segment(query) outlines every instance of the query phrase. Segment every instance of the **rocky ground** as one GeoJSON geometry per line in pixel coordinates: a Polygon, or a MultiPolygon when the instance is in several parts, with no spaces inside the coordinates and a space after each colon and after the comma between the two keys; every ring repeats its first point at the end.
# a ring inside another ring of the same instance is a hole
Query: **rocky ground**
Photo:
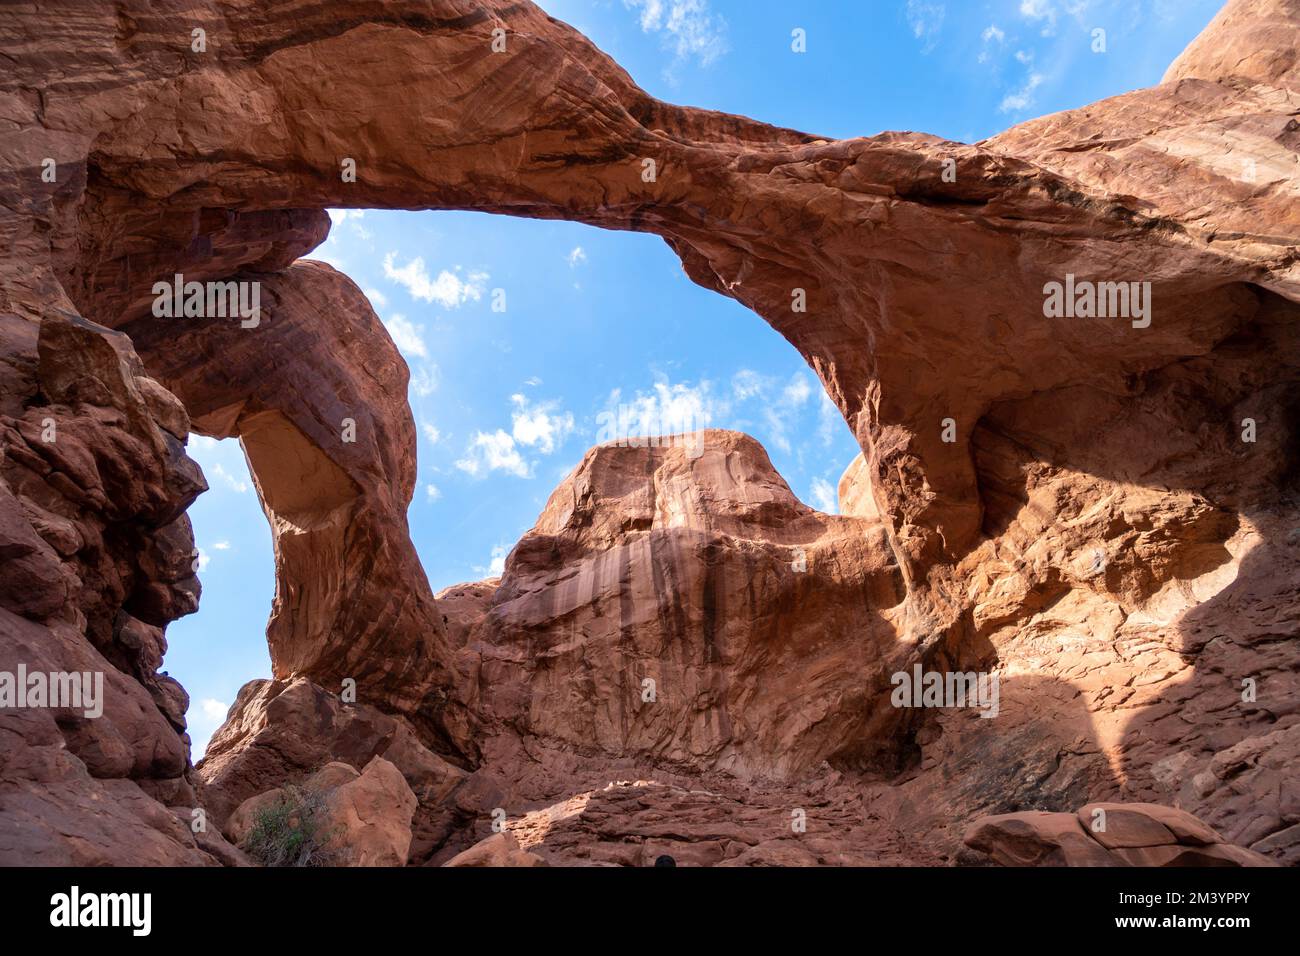
{"type": "Polygon", "coordinates": [[[0,708],[0,863],[239,864],[254,802],[314,786],[321,818],[366,863],[650,864],[664,853],[691,864],[1294,863],[1300,860],[1299,572],[1300,568],[1300,1],[1232,0],[1155,87],[1030,122],[971,146],[912,132],[838,141],[654,100],[582,36],[524,1],[464,0],[239,3],[52,0],[0,13],[0,42],[11,57],[0,93],[0,669],[103,671],[105,712],[0,708]],[[406,367],[358,288],[327,265],[301,259],[328,234],[326,207],[463,208],[659,233],[694,281],[749,306],[801,351],[863,448],[840,482],[838,516],[802,506],[750,437],[708,431],[697,456],[685,445],[593,448],[511,553],[501,578],[431,593],[405,525],[416,473],[406,367]],[[277,597],[267,632],[275,678],[246,685],[200,767],[190,766],[185,691],[162,671],[166,624],[199,606],[187,507],[207,485],[184,449],[190,433],[242,439],[275,540],[277,597]],[[151,287],[173,276],[262,283],[262,322],[154,317],[151,287]],[[1151,282],[1152,322],[1045,318],[1042,289],[1066,277],[1151,282]],[[999,714],[892,707],[890,676],[916,667],[997,674],[999,714]],[[340,156],[357,160],[356,181],[340,177],[340,156]],[[1115,829],[1094,829],[1099,804],[1115,829]]]}

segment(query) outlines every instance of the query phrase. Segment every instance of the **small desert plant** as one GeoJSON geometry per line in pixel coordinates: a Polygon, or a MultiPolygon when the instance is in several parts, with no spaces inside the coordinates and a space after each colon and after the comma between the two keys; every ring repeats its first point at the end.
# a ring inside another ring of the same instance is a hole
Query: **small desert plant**
{"type": "Polygon", "coordinates": [[[289,785],[275,803],[258,811],[253,826],[241,847],[254,859],[268,867],[313,866],[335,866],[344,862],[345,851],[329,845],[335,834],[327,825],[328,817],[324,793],[313,789],[289,785]]]}

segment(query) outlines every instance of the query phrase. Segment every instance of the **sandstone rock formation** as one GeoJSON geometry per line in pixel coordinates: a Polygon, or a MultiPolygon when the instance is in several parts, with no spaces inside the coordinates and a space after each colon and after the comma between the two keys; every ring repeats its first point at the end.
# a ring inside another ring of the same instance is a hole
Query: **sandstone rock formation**
{"type": "Polygon", "coordinates": [[[706,431],[697,458],[688,447],[596,447],[554,492],[536,524],[511,552],[501,582],[461,640],[469,672],[465,700],[486,719],[479,746],[488,752],[498,731],[556,742],[574,749],[644,757],[661,766],[690,770],[723,770],[742,777],[791,776],[829,760],[863,767],[896,760],[903,712],[889,706],[880,690],[915,651],[887,614],[905,594],[880,521],[823,515],[800,503],[774,470],[758,442],[736,432],[706,431]]]}
{"type": "MultiPolygon", "coordinates": [[[[335,865],[370,867],[375,866],[402,866],[406,864],[412,839],[411,821],[417,804],[417,798],[397,768],[382,757],[373,757],[360,773],[346,763],[330,762],[306,779],[301,789],[323,804],[320,819],[314,822],[320,842],[319,850],[335,865]]],[[[298,810],[298,795],[284,788],[277,788],[248,798],[237,807],[226,823],[226,833],[233,842],[245,846],[255,831],[263,814],[280,804],[298,810]]]]}
{"type": "Polygon", "coordinates": [[[988,854],[998,864],[1010,866],[1127,866],[1160,867],[1207,866],[1268,866],[1277,865],[1261,855],[1224,842],[1221,836],[1188,813],[1153,804],[1096,804],[1082,807],[1077,814],[1025,812],[982,818],[974,822],[964,838],[967,845],[988,854]]]}
{"type": "Polygon", "coordinates": [[[209,846],[192,826],[195,797],[184,721],[189,698],[179,684],[159,670],[166,648],[163,626],[197,606],[199,592],[190,527],[183,510],[206,486],[198,467],[183,454],[188,424],[181,404],[144,372],[127,339],[77,316],[54,310],[38,326],[11,315],[4,322],[0,481],[0,670],[11,680],[19,673],[77,673],[101,680],[96,707],[17,707],[11,699],[0,710],[0,861],[53,864],[213,864],[230,854],[219,842],[209,846]]]}
{"type": "Polygon", "coordinates": [[[538,856],[521,849],[516,839],[509,833],[503,832],[486,839],[454,857],[443,865],[449,867],[525,867],[546,866],[545,861],[538,856]]]}
{"type": "Polygon", "coordinates": [[[252,681],[240,691],[226,723],[211,740],[203,762],[203,801],[213,819],[237,841],[239,836],[229,830],[231,813],[258,795],[304,781],[324,765],[344,765],[359,773],[380,757],[398,769],[420,801],[413,824],[412,856],[419,861],[446,842],[452,831],[464,825],[474,808],[462,809],[449,800],[469,775],[428,750],[401,717],[389,716],[366,704],[343,704],[337,693],[329,693],[301,678],[288,684],[275,681],[252,681]]]}
{"type": "Polygon", "coordinates": [[[492,810],[504,809],[522,851],[556,862],[641,862],[665,840],[693,862],[956,861],[966,825],[980,815],[1067,810],[1098,801],[1180,804],[1236,842],[1288,863],[1300,852],[1300,799],[1295,788],[1300,548],[1300,176],[1300,5],[1294,0],[1233,0],[1155,87],[1027,123],[973,146],[908,132],[837,141],[654,100],[579,34],[525,1],[349,0],[340,4],[53,0],[0,12],[0,125],[0,666],[103,671],[105,714],[0,710],[0,862],[239,862],[218,834],[186,824],[201,809],[222,826],[242,801],[341,761],[360,773],[377,757],[393,763],[418,797],[410,861],[443,863],[489,835],[492,810]],[[480,210],[659,233],[694,281],[751,307],[807,358],[863,447],[840,483],[841,517],[801,506],[749,438],[710,432],[698,460],[676,448],[594,448],[511,555],[503,579],[431,593],[404,524],[415,473],[404,364],[355,284],[323,264],[297,261],[327,235],[326,206],[480,210]],[[196,780],[184,735],[185,691],[160,672],[166,624],[198,606],[187,507],[205,484],[183,448],[190,429],[243,442],[276,543],[277,599],[268,633],[276,680],[246,687],[196,780]],[[1000,715],[889,707],[889,674],[916,666],[999,674],[1000,715]],[[173,278],[261,283],[261,322],[154,316],[152,286],[173,278]],[[1090,282],[1151,282],[1146,317],[1046,318],[1044,286],[1071,276],[1090,282]],[[507,51],[492,52],[492,29],[506,29],[507,51]],[[533,841],[541,812],[557,829],[533,841]]]}

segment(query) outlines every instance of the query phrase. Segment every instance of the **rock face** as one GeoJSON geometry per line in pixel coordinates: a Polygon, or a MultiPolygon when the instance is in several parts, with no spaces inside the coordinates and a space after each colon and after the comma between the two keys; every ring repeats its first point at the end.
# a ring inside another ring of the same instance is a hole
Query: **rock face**
{"type": "Polygon", "coordinates": [[[800,503],[773,469],[760,445],[739,433],[708,431],[699,436],[698,457],[685,444],[654,448],[597,446],[553,493],[537,523],[512,551],[500,584],[462,637],[468,672],[466,698],[472,710],[492,717],[482,747],[500,730],[581,750],[640,757],[684,771],[723,770],[742,777],[789,776],[830,760],[863,766],[898,759],[900,710],[879,706],[890,675],[917,654],[884,614],[904,599],[902,581],[879,521],[823,515],[800,503]]]}
{"type": "Polygon", "coordinates": [[[963,838],[968,846],[988,854],[994,862],[1006,866],[1139,866],[1148,867],[1225,866],[1229,867],[1277,865],[1261,855],[1224,842],[1221,836],[1186,812],[1150,804],[1094,804],[1081,808],[1077,814],[1026,812],[977,819],[963,838]]]}
{"type": "Polygon", "coordinates": [[[520,851],[561,862],[641,862],[665,840],[693,862],[952,861],[973,818],[1118,801],[1182,805],[1243,846],[1294,863],[1300,838],[1295,782],[1300,560],[1300,175],[1300,6],[1293,0],[1232,0],[1155,87],[1029,122],[974,146],[909,132],[838,141],[654,100],[578,33],[526,2],[479,0],[259,4],[126,0],[110,7],[55,0],[0,14],[0,42],[10,57],[0,89],[0,667],[103,673],[104,716],[38,708],[0,710],[0,862],[239,862],[217,835],[185,824],[203,809],[221,826],[244,800],[342,762],[360,773],[378,758],[392,763],[418,797],[410,861],[443,863],[490,835],[496,809],[514,823],[589,796],[548,841],[518,834],[520,851]],[[680,447],[594,448],[510,556],[503,579],[431,593],[404,523],[414,483],[414,439],[403,362],[355,284],[325,265],[297,260],[327,235],[326,206],[473,209],[659,233],[694,281],[751,307],[805,355],[863,448],[840,482],[841,517],[800,505],[751,439],[710,431],[697,458],[680,447]],[[206,486],[183,448],[190,429],[243,442],[276,543],[277,599],[268,631],[275,681],[245,688],[196,780],[184,735],[185,691],[160,672],[166,624],[198,606],[187,506],[206,486]],[[997,675],[999,713],[892,707],[891,675],[916,667],[997,675]],[[257,322],[153,314],[155,282],[258,282],[264,308],[257,322]],[[1126,314],[1071,319],[1047,315],[1049,284],[1096,283],[1109,304],[1136,281],[1126,314]],[[823,844],[786,822],[815,797],[830,807],[823,844]]]}
{"type": "Polygon", "coordinates": [[[144,372],[127,338],[72,314],[52,310],[39,326],[10,315],[4,321],[0,478],[0,668],[10,682],[20,674],[77,674],[84,678],[81,706],[22,707],[10,698],[0,710],[0,862],[61,865],[140,864],[193,865],[217,863],[229,848],[207,848],[191,825],[197,808],[185,724],[188,697],[178,683],[159,670],[166,647],[162,626],[197,607],[199,587],[193,568],[195,555],[185,508],[206,486],[198,467],[183,454],[189,426],[182,405],[144,372]]]}
{"type": "Polygon", "coordinates": [[[545,861],[538,856],[521,849],[517,841],[511,834],[503,832],[486,839],[454,857],[442,865],[450,867],[523,867],[546,866],[545,861]]]}
{"type": "MultiPolygon", "coordinates": [[[[406,864],[412,838],[411,822],[417,803],[416,797],[398,769],[383,757],[373,757],[361,773],[344,763],[330,762],[304,781],[302,788],[322,801],[323,811],[317,824],[322,840],[321,849],[333,864],[359,867],[402,866],[406,864]]],[[[226,823],[226,832],[232,841],[245,845],[257,826],[260,815],[279,804],[294,806],[295,794],[281,787],[249,798],[239,805],[226,823]]]]}
{"type": "Polygon", "coordinates": [[[278,587],[267,634],[276,674],[309,673],[333,687],[350,678],[366,697],[405,712],[454,749],[473,754],[469,717],[446,698],[447,675],[438,666],[450,658],[442,639],[441,619],[408,533],[405,514],[415,485],[415,427],[407,401],[408,369],[362,293],[352,282],[324,264],[303,261],[273,275],[240,273],[240,281],[260,282],[261,324],[253,330],[224,318],[202,319],[180,331],[151,317],[123,325],[162,382],[183,400],[197,429],[215,437],[240,436],[274,537],[278,587]],[[323,646],[336,644],[325,669],[313,667],[323,646]]]}
{"type": "Polygon", "coordinates": [[[239,836],[230,830],[232,812],[258,795],[308,778],[325,764],[349,767],[357,774],[379,758],[396,767],[419,799],[410,854],[420,861],[467,821],[467,812],[448,801],[469,775],[427,749],[402,717],[389,716],[366,704],[344,704],[337,693],[330,693],[302,678],[291,683],[255,680],[242,688],[223,727],[213,737],[202,762],[203,800],[214,820],[238,843],[239,836]]]}

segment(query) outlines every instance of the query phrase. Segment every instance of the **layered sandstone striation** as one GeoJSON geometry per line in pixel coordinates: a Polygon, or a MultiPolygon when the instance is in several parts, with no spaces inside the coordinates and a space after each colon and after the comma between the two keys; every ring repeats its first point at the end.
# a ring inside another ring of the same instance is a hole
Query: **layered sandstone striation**
{"type": "Polygon", "coordinates": [[[696,863],[957,861],[966,825],[983,814],[1069,813],[1101,800],[1179,805],[1230,841],[1288,863],[1300,852],[1300,799],[1295,788],[1300,548],[1300,305],[1300,2],[1232,0],[1155,87],[1027,123],[973,146],[908,132],[838,141],[654,100],[582,36],[530,4],[495,0],[352,0],[337,4],[53,0],[0,13],[0,105],[0,667],[104,672],[104,716],[34,709],[0,711],[0,862],[241,863],[220,832],[241,803],[340,762],[362,775],[376,758],[392,764],[415,796],[408,860],[441,864],[489,837],[496,809],[511,832],[473,858],[638,864],[669,845],[696,863]],[[751,438],[709,431],[697,457],[682,446],[593,448],[509,557],[503,578],[432,594],[405,528],[416,468],[404,363],[355,284],[326,265],[299,260],[327,235],[326,206],[481,210],[661,234],[693,280],[752,308],[806,357],[863,447],[840,483],[841,516],[821,515],[797,501],[751,438]],[[277,599],[268,630],[275,680],[246,687],[197,776],[189,765],[184,691],[160,670],[166,624],[198,606],[187,506],[206,486],[183,448],[190,431],[242,440],[276,544],[277,599]],[[915,666],[997,673],[999,715],[890,707],[889,675],[915,666]],[[152,287],[175,276],[261,284],[261,322],[154,316],[152,287]],[[1067,280],[1151,283],[1146,317],[1046,318],[1043,287],[1067,280]]]}

